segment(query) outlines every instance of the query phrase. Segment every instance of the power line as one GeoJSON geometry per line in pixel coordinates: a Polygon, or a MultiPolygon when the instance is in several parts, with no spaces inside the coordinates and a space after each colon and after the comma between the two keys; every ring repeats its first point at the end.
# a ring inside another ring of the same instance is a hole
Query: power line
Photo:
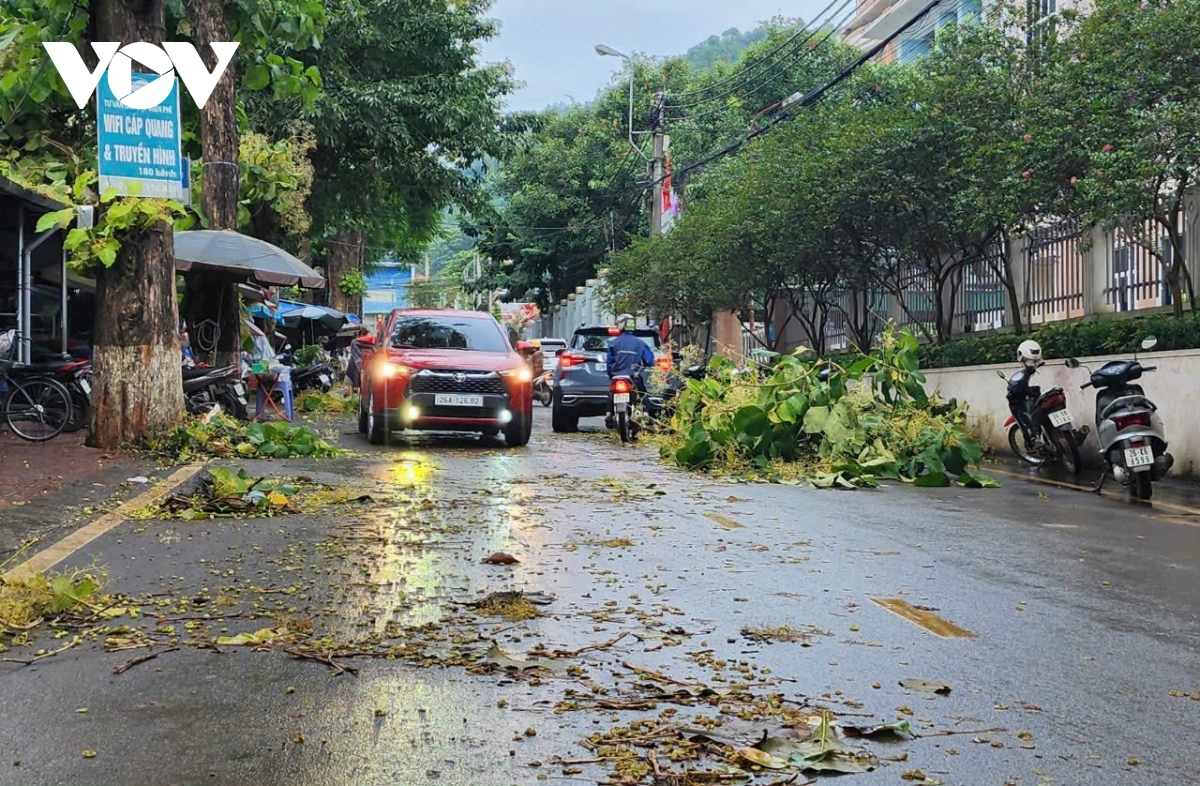
{"type": "MultiPolygon", "coordinates": [[[[781,76],[800,63],[806,54],[815,54],[841,26],[857,12],[852,9],[835,23],[828,27],[825,35],[818,41],[798,51],[787,65],[783,66],[781,76]]],[[[729,106],[722,104],[703,112],[688,114],[678,119],[699,120],[726,112],[729,106]]],[[[767,80],[745,91],[743,98],[750,98],[762,91],[773,86],[773,80],[767,80]]]]}
{"type": "MultiPolygon", "coordinates": [[[[688,103],[666,105],[665,109],[680,110],[703,105],[724,99],[746,89],[753,81],[761,83],[750,92],[756,92],[769,82],[773,75],[784,71],[805,55],[805,51],[811,51],[817,47],[813,45],[806,50],[804,46],[823,28],[829,25],[835,16],[841,13],[853,0],[832,0],[828,7],[816,16],[819,21],[832,7],[840,2],[840,6],[829,15],[829,19],[812,27],[804,27],[792,38],[794,51],[788,53],[761,73],[750,76],[749,72],[756,70],[757,66],[767,60],[760,60],[743,71],[739,76],[746,77],[742,83],[719,94],[688,103]],[[785,66],[782,62],[791,58],[785,66]]],[[[854,13],[852,9],[845,19],[854,13]]],[[[836,24],[832,30],[838,29],[836,24]]],[[[823,41],[829,37],[828,33],[823,41]]]]}
{"type": "MultiPolygon", "coordinates": [[[[770,52],[763,56],[738,74],[731,75],[710,85],[679,93],[677,97],[684,98],[705,93],[746,76],[746,72],[760,66],[788,47],[806,31],[807,25],[770,52]]],[[[816,17],[823,16],[838,0],[831,0],[830,4],[825,9],[818,13],[816,17]]]]}
{"type": "MultiPolygon", "coordinates": [[[[935,7],[944,0],[932,0],[919,13],[882,41],[864,53],[841,71],[831,80],[803,96],[796,94],[782,102],[782,111],[771,119],[767,124],[750,131],[734,142],[696,162],[682,168],[673,173],[673,177],[679,177],[706,165],[739,149],[748,142],[768,132],[777,125],[793,119],[790,113],[793,107],[800,108],[809,106],[819,100],[830,90],[875,56],[900,35],[926,16],[935,7]]],[[[666,180],[669,175],[647,184],[647,188],[653,188],[666,180]]]]}

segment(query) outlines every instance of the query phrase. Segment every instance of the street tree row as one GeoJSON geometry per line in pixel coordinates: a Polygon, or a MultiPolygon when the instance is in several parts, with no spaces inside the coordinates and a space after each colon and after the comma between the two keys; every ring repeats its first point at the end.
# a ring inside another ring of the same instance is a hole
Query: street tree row
{"type": "MultiPolygon", "coordinates": [[[[509,124],[498,103],[513,86],[507,67],[478,64],[479,43],[495,34],[495,24],[485,16],[491,0],[432,5],[418,0],[8,0],[0,10],[0,173],[69,204],[97,204],[96,226],[72,237],[74,267],[97,281],[92,443],[110,449],[171,428],[182,416],[178,311],[172,249],[172,229],[199,226],[246,231],[276,243],[325,268],[333,306],[357,311],[362,293],[362,266],[368,254],[407,254],[435,237],[442,207],[473,203],[478,180],[463,164],[504,153],[509,124]],[[197,163],[195,204],[98,194],[96,190],[96,121],[93,108],[77,109],[40,43],[68,40],[90,59],[89,41],[168,41],[239,41],[238,54],[202,111],[184,99],[184,151],[197,163]]],[[[196,303],[226,304],[216,316],[226,352],[235,349],[239,326],[235,283],[220,277],[198,282],[196,303]]]]}
{"type": "Polygon", "coordinates": [[[866,347],[881,319],[871,293],[886,293],[933,342],[949,339],[967,267],[988,270],[1006,290],[1010,324],[1023,330],[1010,249],[1022,233],[1049,220],[1073,215],[1089,226],[1118,227],[1159,261],[1177,314],[1196,299],[1183,236],[1185,197],[1200,174],[1200,60],[1193,55],[1200,26],[1198,0],[1099,0],[1090,16],[1037,20],[1005,7],[984,21],[940,30],[931,54],[915,63],[865,66],[843,88],[708,169],[679,225],[666,236],[636,242],[613,259],[610,281],[622,305],[701,321],[717,309],[762,315],[778,324],[798,319],[821,351],[829,312],[841,309],[851,342],[866,347]],[[913,292],[929,293],[916,314],[913,292]]]}

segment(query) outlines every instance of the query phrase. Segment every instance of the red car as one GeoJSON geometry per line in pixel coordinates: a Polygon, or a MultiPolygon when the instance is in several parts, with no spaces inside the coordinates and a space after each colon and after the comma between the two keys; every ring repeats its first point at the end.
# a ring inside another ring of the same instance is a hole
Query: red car
{"type": "Polygon", "coordinates": [[[378,335],[357,340],[362,349],[359,430],[371,444],[384,444],[392,431],[406,429],[455,432],[476,432],[488,435],[504,434],[508,447],[520,447],[529,443],[532,427],[532,369],[514,349],[504,329],[491,315],[475,311],[398,309],[391,312],[378,335]]]}

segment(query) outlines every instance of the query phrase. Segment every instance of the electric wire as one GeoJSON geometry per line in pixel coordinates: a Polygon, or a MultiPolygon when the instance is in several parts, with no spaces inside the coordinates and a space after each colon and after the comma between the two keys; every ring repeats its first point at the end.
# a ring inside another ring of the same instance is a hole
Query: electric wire
{"type": "MultiPolygon", "coordinates": [[[[834,25],[829,27],[825,35],[818,41],[807,48],[801,50],[791,63],[786,65],[780,73],[781,76],[798,65],[802,60],[805,54],[811,54],[815,57],[817,52],[842,25],[856,13],[853,9],[834,25]]],[[[729,110],[728,105],[722,104],[708,110],[686,114],[676,120],[700,120],[724,113],[729,110]]],[[[757,86],[749,89],[740,98],[749,99],[765,89],[775,86],[772,81],[765,81],[757,86]]]]}
{"type": "MultiPolygon", "coordinates": [[[[832,79],[787,106],[785,110],[774,116],[765,124],[746,133],[741,138],[705,157],[674,172],[673,176],[678,177],[686,174],[734,152],[750,141],[769,132],[776,126],[793,119],[792,110],[810,106],[866,63],[871,60],[900,35],[919,23],[923,23],[928,14],[944,0],[932,0],[923,9],[910,20],[873,47],[865,52],[844,68],[832,79]]],[[[667,175],[647,184],[647,188],[653,188],[666,180],[667,175]]]]}
{"type": "MultiPolygon", "coordinates": [[[[794,51],[787,53],[776,62],[769,65],[767,71],[749,76],[748,72],[756,69],[757,65],[765,60],[756,61],[755,66],[748,67],[739,75],[745,79],[742,83],[719,94],[688,103],[679,103],[667,105],[664,109],[680,110],[703,105],[709,103],[722,100],[743,90],[752,83],[772,76],[792,66],[788,65],[781,69],[780,64],[787,58],[797,59],[803,56],[806,51],[812,51],[815,47],[811,47],[807,50],[804,47],[813,37],[825,27],[831,24],[834,18],[841,14],[854,0],[833,0],[827,8],[839,5],[830,15],[828,19],[813,26],[803,28],[792,38],[794,51]]],[[[823,11],[815,17],[819,19],[827,13],[823,11]]],[[[833,27],[830,33],[840,27],[840,23],[833,27]]],[[[851,8],[851,13],[846,15],[846,19],[855,12],[851,8]]]]}
{"type": "MultiPolygon", "coordinates": [[[[773,50],[746,67],[741,73],[733,74],[710,85],[679,93],[676,97],[685,98],[717,89],[731,82],[745,78],[747,72],[755,69],[767,62],[777,54],[787,48],[807,31],[807,25],[790,37],[773,50]]],[[[840,0],[831,0],[828,6],[817,14],[814,18],[820,18],[840,0]]]]}

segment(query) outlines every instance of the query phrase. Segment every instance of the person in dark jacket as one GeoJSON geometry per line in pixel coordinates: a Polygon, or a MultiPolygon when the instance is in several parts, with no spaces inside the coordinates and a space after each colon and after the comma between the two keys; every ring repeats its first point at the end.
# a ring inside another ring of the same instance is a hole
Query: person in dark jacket
{"type": "MultiPolygon", "coordinates": [[[[349,359],[346,370],[345,375],[356,393],[361,386],[361,370],[362,346],[356,341],[351,341],[349,348],[349,359]]],[[[367,327],[361,327],[359,334],[359,339],[364,338],[370,335],[367,327]]]]}
{"type": "MultiPolygon", "coordinates": [[[[636,320],[632,315],[623,314],[616,320],[620,334],[610,342],[607,352],[607,371],[610,381],[617,377],[628,377],[632,379],[639,393],[645,393],[645,386],[641,373],[643,369],[655,365],[655,355],[648,344],[632,332],[636,329],[636,320]]],[[[606,426],[612,429],[614,420],[612,413],[610,394],[609,414],[606,418],[606,426]]]]}

